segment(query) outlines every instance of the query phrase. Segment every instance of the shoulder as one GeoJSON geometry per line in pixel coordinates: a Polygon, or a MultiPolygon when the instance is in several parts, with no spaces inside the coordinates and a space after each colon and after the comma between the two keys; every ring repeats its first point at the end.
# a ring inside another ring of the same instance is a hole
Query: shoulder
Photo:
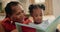
{"type": "Polygon", "coordinates": [[[10,19],[8,18],[4,18],[6,19],[2,20],[2,22],[10,21],[10,19]]]}
{"type": "Polygon", "coordinates": [[[2,25],[6,31],[10,31],[16,28],[13,24],[10,24],[10,19],[9,18],[5,18],[2,22],[2,25]]]}
{"type": "Polygon", "coordinates": [[[6,25],[9,20],[10,22],[10,19],[8,18],[4,18],[6,19],[2,20],[1,24],[2,22],[2,25],[6,25]]]}

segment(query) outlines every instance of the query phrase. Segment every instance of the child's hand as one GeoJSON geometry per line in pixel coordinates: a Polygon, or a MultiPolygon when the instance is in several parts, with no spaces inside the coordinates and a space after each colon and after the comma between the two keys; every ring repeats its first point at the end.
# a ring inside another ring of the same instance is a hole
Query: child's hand
{"type": "Polygon", "coordinates": [[[57,28],[60,32],[60,24],[59,25],[58,23],[57,28]]]}

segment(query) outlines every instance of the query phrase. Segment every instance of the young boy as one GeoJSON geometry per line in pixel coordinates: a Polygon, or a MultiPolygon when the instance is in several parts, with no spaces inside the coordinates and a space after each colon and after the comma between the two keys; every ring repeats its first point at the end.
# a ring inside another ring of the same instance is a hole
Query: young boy
{"type": "Polygon", "coordinates": [[[47,21],[44,21],[42,20],[43,16],[42,18],[43,14],[43,10],[45,10],[45,9],[44,5],[33,4],[29,6],[29,10],[30,14],[33,18],[34,22],[29,24],[30,25],[34,27],[36,26],[41,28],[44,29],[47,27],[48,23],[47,21]]]}
{"type": "Polygon", "coordinates": [[[8,3],[6,7],[5,8],[6,16],[4,20],[3,19],[2,24],[5,30],[5,32],[10,32],[15,29],[16,29],[15,22],[23,23],[24,24],[28,24],[29,22],[29,20],[23,20],[26,18],[22,7],[20,3],[16,1],[11,1],[13,2],[8,3]]]}

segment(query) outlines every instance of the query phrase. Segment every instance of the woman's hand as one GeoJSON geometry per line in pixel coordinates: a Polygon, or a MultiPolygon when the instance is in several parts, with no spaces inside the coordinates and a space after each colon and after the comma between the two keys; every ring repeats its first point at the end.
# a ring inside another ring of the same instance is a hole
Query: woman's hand
{"type": "Polygon", "coordinates": [[[10,32],[19,32],[17,31],[19,30],[15,29],[10,32]]]}

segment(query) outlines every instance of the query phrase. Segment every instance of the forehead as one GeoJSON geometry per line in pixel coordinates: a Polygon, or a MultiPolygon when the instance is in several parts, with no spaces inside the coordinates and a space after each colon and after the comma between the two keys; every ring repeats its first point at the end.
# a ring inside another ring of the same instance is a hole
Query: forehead
{"type": "Polygon", "coordinates": [[[20,10],[18,9],[23,10],[22,6],[19,4],[15,6],[14,5],[12,6],[11,7],[12,10],[20,10]]]}
{"type": "Polygon", "coordinates": [[[12,13],[13,11],[14,13],[13,14],[19,13],[23,11],[23,9],[21,5],[17,5],[15,6],[11,6],[12,13]]]}
{"type": "Polygon", "coordinates": [[[33,8],[33,13],[36,14],[42,14],[42,9],[38,8],[34,9],[33,8]]]}

